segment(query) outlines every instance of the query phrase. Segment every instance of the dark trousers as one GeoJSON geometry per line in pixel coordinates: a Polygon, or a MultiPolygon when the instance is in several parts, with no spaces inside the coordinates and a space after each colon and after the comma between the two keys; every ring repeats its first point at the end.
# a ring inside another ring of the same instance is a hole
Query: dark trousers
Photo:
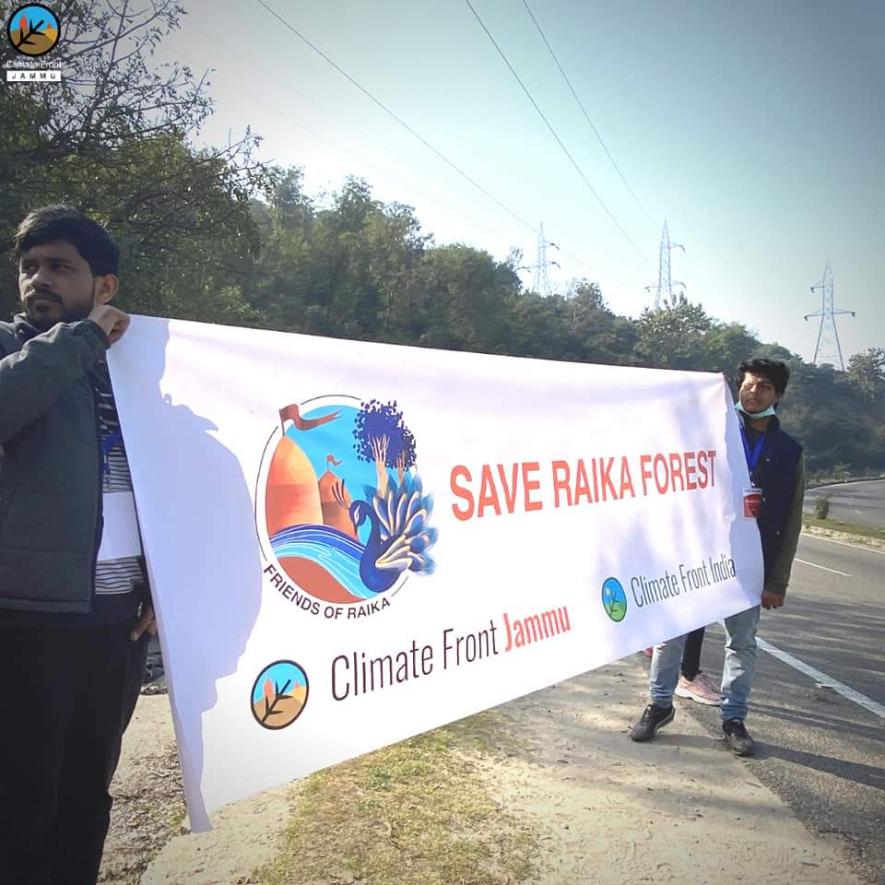
{"type": "Polygon", "coordinates": [[[703,627],[691,632],[687,635],[682,658],[681,669],[681,673],[686,679],[690,681],[694,679],[700,671],[700,663],[701,653],[705,632],[705,628],[703,627]]]}
{"type": "Polygon", "coordinates": [[[112,805],[108,789],[120,755],[122,736],[134,710],[140,687],[147,645],[146,635],[137,642],[129,640],[130,623],[91,628],[0,627],[0,702],[4,713],[0,720],[0,880],[6,885],[95,885],[112,805]]]}

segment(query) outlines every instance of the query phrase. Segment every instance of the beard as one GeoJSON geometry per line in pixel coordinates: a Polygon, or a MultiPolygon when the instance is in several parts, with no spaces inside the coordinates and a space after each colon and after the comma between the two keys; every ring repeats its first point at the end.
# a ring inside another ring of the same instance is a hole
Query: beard
{"type": "Polygon", "coordinates": [[[91,311],[94,304],[93,300],[76,307],[66,306],[60,297],[54,293],[44,293],[34,296],[30,296],[23,300],[23,307],[30,323],[44,333],[59,323],[68,323],[86,319],[91,311]]]}

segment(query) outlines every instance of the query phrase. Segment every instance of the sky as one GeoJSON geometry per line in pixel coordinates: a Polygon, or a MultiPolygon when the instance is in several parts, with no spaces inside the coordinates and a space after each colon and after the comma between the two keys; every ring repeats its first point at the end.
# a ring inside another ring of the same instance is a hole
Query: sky
{"type": "MultiPolygon", "coordinates": [[[[811,361],[820,321],[802,317],[821,308],[821,293],[809,291],[831,263],[836,307],[857,311],[836,321],[844,357],[885,342],[885,4],[878,0],[671,0],[355,0],[262,0],[477,185],[478,189],[394,119],[276,18],[259,0],[180,0],[188,14],[156,54],[208,72],[216,110],[196,141],[217,146],[240,137],[247,125],[263,138],[259,156],[283,166],[303,166],[308,193],[330,193],[350,174],[367,179],[378,199],[409,204],[436,243],[465,242],[503,259],[517,247],[527,268],[537,263],[539,223],[550,242],[548,272],[554,291],[564,291],[574,277],[597,281],[611,310],[634,318],[654,301],[645,287],[657,283],[659,243],[665,219],[672,239],[672,278],[685,283],[685,295],[719,321],[743,323],[765,341],[779,343],[811,361]],[[606,147],[595,135],[527,10],[526,2],[606,147]],[[475,16],[483,22],[556,134],[547,127],[475,16]]],[[[534,271],[521,272],[528,286],[534,271]]]]}

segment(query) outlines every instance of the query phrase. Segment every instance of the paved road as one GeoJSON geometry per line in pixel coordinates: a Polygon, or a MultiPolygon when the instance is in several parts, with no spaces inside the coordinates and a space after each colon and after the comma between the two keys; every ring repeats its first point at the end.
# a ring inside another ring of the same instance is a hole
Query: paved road
{"type": "Polygon", "coordinates": [[[806,511],[813,510],[814,503],[822,494],[830,495],[830,517],[836,519],[879,528],[885,528],[885,480],[846,483],[806,490],[805,507],[806,511]]]}
{"type": "MultiPolygon", "coordinates": [[[[764,651],[759,654],[748,726],[760,746],[757,758],[747,761],[753,772],[787,802],[808,827],[820,834],[830,834],[850,846],[872,882],[885,883],[885,636],[885,553],[847,546],[812,536],[802,536],[785,607],[777,612],[763,612],[759,637],[875,702],[881,708],[878,715],[831,689],[815,687],[817,681],[764,651]]],[[[717,677],[721,674],[723,634],[719,626],[709,629],[703,655],[703,668],[717,677]]],[[[718,728],[718,711],[685,701],[692,713],[713,728],[718,728]]]]}

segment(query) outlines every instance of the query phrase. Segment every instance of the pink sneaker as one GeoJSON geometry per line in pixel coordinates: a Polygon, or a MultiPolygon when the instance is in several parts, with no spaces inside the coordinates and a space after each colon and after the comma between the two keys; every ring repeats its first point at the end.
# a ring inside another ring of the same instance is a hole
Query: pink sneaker
{"type": "Polygon", "coordinates": [[[649,647],[645,649],[644,648],[644,652],[645,656],[651,658],[653,655],[653,647],[649,647]]]}
{"type": "Polygon", "coordinates": [[[721,705],[721,694],[720,689],[704,672],[698,672],[694,680],[689,681],[681,674],[675,692],[677,696],[690,699],[705,705],[716,706],[721,705]]]}

